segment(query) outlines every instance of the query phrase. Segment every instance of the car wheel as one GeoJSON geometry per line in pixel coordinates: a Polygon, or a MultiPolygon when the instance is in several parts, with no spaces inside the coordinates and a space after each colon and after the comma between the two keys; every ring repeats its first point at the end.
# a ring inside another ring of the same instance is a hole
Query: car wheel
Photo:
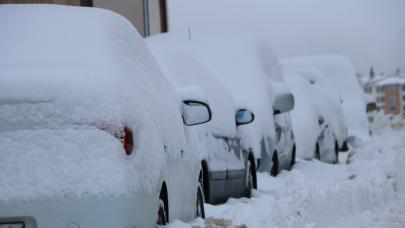
{"type": "Polygon", "coordinates": [[[246,191],[246,196],[250,198],[251,196],[252,191],[255,187],[254,178],[254,167],[250,159],[247,161],[246,174],[246,182],[245,180],[247,190],[246,191]]]}
{"type": "Polygon", "coordinates": [[[204,198],[202,188],[202,186],[200,182],[197,191],[196,207],[195,214],[195,218],[200,217],[204,219],[205,217],[204,202],[204,198]]]}
{"type": "Polygon", "coordinates": [[[320,161],[321,161],[320,151],[320,147],[318,143],[316,145],[315,151],[314,158],[320,161]]]}
{"type": "Polygon", "coordinates": [[[164,200],[160,198],[159,200],[158,211],[158,215],[156,224],[160,226],[161,225],[166,225],[168,221],[166,212],[165,208],[165,204],[164,200]]]}
{"type": "Polygon", "coordinates": [[[296,147],[294,144],[293,148],[290,162],[290,168],[289,166],[290,170],[291,170],[295,163],[296,159],[296,147]]]}
{"type": "Polygon", "coordinates": [[[339,146],[337,140],[335,143],[335,159],[334,163],[337,164],[339,163],[339,146]]]}
{"type": "Polygon", "coordinates": [[[277,152],[275,152],[273,153],[272,162],[273,162],[270,173],[272,177],[273,176],[277,176],[279,168],[279,161],[278,157],[277,152]]]}

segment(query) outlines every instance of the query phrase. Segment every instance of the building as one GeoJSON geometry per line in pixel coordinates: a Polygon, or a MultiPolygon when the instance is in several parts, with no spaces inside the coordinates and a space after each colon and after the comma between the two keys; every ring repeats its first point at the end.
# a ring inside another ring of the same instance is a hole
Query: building
{"type": "Polygon", "coordinates": [[[161,33],[168,32],[168,27],[167,4],[166,0],[0,0],[0,4],[16,4],[29,3],[58,4],[89,7],[95,7],[108,9],[116,12],[127,18],[136,28],[143,37],[161,33]]]}
{"type": "Polygon", "coordinates": [[[363,84],[363,88],[366,94],[373,96],[376,100],[377,108],[384,110],[384,113],[390,115],[397,115],[405,113],[405,76],[401,75],[392,75],[373,79],[363,84]]]}

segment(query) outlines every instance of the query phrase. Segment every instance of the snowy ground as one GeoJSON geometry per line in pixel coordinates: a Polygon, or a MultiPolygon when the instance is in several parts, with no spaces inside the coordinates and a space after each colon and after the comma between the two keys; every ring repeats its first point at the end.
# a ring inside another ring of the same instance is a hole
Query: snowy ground
{"type": "Polygon", "coordinates": [[[259,187],[253,198],[231,199],[225,204],[214,206],[206,204],[206,220],[198,219],[189,224],[176,221],[169,225],[169,227],[281,227],[367,227],[384,227],[401,228],[405,227],[405,130],[399,131],[386,130],[377,134],[361,146],[353,149],[348,153],[340,153],[341,160],[339,165],[326,164],[316,161],[309,161],[299,160],[292,171],[284,171],[275,178],[265,174],[260,174],[258,178],[259,187]]]}

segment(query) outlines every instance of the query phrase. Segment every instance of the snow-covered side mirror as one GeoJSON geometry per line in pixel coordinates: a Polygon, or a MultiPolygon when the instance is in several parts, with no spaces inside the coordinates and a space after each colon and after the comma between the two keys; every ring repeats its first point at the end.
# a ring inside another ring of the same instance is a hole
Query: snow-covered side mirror
{"type": "Polygon", "coordinates": [[[248,124],[254,121],[255,116],[254,115],[251,111],[244,109],[239,109],[238,111],[237,109],[235,116],[236,124],[237,126],[242,125],[248,124]]]}
{"type": "Polygon", "coordinates": [[[210,121],[212,117],[212,114],[209,106],[205,103],[198,101],[190,100],[186,100],[184,101],[183,101],[181,109],[182,113],[183,123],[187,126],[191,126],[205,123],[210,121]]]}
{"type": "Polygon", "coordinates": [[[294,107],[294,98],[293,94],[289,93],[285,94],[280,94],[276,96],[273,106],[274,114],[275,115],[291,111],[294,107]]]}

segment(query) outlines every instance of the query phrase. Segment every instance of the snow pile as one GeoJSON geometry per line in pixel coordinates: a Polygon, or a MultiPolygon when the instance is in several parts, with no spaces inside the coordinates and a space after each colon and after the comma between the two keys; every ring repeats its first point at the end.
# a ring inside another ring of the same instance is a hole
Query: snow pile
{"type": "MultiPolygon", "coordinates": [[[[404,151],[405,147],[405,131],[393,132],[388,130],[371,138],[366,145],[351,152],[350,163],[346,165],[345,161],[338,165],[332,165],[314,161],[299,161],[291,172],[284,171],[276,178],[271,177],[267,174],[258,174],[259,190],[254,192],[254,197],[250,199],[231,199],[225,204],[216,206],[206,205],[206,216],[215,219],[217,225],[226,220],[231,223],[230,227],[236,227],[243,224],[249,227],[351,227],[403,227],[405,223],[405,214],[403,210],[405,206],[405,157],[404,151]]],[[[196,220],[192,225],[204,225],[204,221],[196,220]]],[[[214,219],[206,219],[205,223],[212,222],[214,219]]],[[[183,227],[188,227],[182,223],[183,227]]]]}
{"type": "Polygon", "coordinates": [[[140,37],[130,23],[122,17],[109,11],[91,8],[38,5],[1,5],[0,13],[0,127],[0,200],[35,199],[57,196],[93,196],[118,195],[127,194],[140,188],[151,190],[155,187],[165,163],[163,150],[164,144],[170,150],[178,150],[184,141],[182,123],[175,95],[140,37]],[[122,130],[125,125],[132,129],[134,134],[135,148],[131,156],[126,156],[120,141],[111,134],[99,129],[106,127],[122,130]]]}

